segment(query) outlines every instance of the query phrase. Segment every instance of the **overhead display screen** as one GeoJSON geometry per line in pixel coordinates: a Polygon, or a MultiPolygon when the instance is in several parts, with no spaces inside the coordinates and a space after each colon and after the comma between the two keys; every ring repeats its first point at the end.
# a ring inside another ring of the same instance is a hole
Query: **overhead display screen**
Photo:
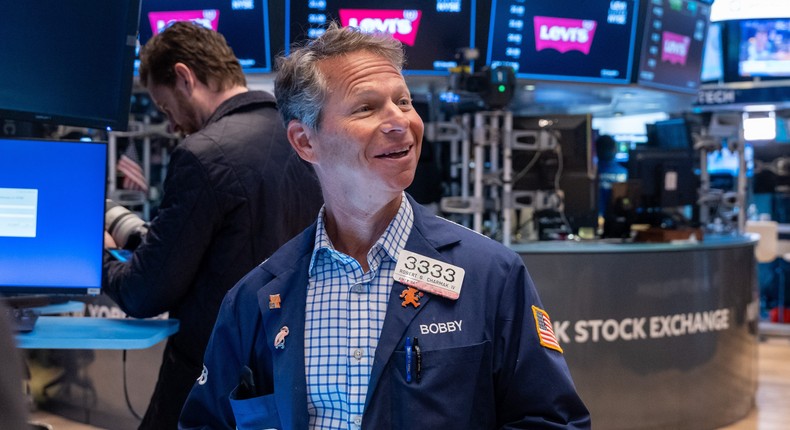
{"type": "Polygon", "coordinates": [[[630,72],[634,49],[638,3],[633,0],[592,1],[586,0],[493,0],[490,25],[487,63],[492,67],[512,66],[519,78],[585,82],[618,83],[629,83],[631,78],[630,72]]]}
{"type": "MultiPolygon", "coordinates": [[[[268,0],[142,0],[139,36],[140,46],[144,45],[153,35],[159,33],[176,21],[191,21],[222,34],[238,59],[244,71],[249,73],[260,72],[270,72],[272,68],[268,8],[268,0]]],[[[136,60],[135,71],[139,66],[139,60],[136,60]]]]}
{"type": "Polygon", "coordinates": [[[696,93],[699,87],[703,53],[709,23],[710,5],[694,0],[648,0],[638,72],[638,83],[647,86],[690,93],[696,93]]]}
{"type": "Polygon", "coordinates": [[[742,78],[759,77],[766,77],[783,78],[790,77],[790,18],[785,19],[763,20],[744,20],[739,22],[739,31],[738,76],[742,78]]]}
{"type": "Polygon", "coordinates": [[[285,29],[286,55],[293,43],[300,44],[320,36],[329,23],[335,21],[345,27],[349,26],[356,27],[365,32],[387,32],[403,43],[406,60],[404,74],[447,75],[451,68],[458,66],[460,61],[456,57],[460,50],[474,46],[475,0],[408,0],[386,3],[379,0],[286,0],[285,29]]]}

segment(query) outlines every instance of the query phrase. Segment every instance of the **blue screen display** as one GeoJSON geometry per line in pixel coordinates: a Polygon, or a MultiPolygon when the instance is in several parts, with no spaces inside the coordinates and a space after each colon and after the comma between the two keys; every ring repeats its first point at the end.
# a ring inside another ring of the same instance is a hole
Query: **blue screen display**
{"type": "Polygon", "coordinates": [[[51,294],[98,294],[101,288],[107,152],[106,143],[64,141],[0,139],[0,247],[0,293],[51,294]]]}
{"type": "Polygon", "coordinates": [[[487,64],[493,67],[502,65],[513,67],[520,78],[584,82],[614,83],[625,84],[630,82],[632,60],[634,52],[638,2],[631,0],[594,1],[572,0],[540,1],[536,0],[494,0],[492,4],[487,64]]]}

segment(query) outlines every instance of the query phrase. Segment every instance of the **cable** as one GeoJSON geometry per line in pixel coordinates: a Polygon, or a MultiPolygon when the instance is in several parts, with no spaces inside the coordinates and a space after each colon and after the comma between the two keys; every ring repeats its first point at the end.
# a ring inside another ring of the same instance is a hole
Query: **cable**
{"type": "Polygon", "coordinates": [[[135,411],[130,401],[128,392],[127,377],[127,370],[126,366],[127,362],[126,358],[127,356],[127,350],[124,349],[122,353],[122,362],[123,386],[124,396],[127,407],[131,413],[138,421],[142,421],[142,417],[135,411]]]}

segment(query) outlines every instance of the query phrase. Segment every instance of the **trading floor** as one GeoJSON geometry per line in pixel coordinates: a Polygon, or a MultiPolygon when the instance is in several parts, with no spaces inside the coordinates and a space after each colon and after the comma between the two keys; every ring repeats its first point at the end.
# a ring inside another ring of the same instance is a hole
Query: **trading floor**
{"type": "MultiPolygon", "coordinates": [[[[756,397],[756,407],[743,419],[732,425],[721,428],[720,430],[784,430],[790,426],[790,409],[786,406],[790,397],[790,337],[769,337],[760,342],[758,350],[758,372],[759,384],[756,397]]],[[[40,411],[32,413],[31,420],[48,424],[55,430],[99,430],[98,427],[82,424],[40,411]]]]}

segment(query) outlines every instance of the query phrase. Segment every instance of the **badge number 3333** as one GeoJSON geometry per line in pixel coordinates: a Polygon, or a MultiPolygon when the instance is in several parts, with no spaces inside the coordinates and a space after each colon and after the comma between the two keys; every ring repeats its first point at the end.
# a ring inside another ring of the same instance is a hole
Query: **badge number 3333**
{"type": "Polygon", "coordinates": [[[464,269],[454,265],[408,251],[402,250],[395,268],[394,279],[399,282],[429,293],[455,300],[459,297],[464,276],[464,269]]]}

